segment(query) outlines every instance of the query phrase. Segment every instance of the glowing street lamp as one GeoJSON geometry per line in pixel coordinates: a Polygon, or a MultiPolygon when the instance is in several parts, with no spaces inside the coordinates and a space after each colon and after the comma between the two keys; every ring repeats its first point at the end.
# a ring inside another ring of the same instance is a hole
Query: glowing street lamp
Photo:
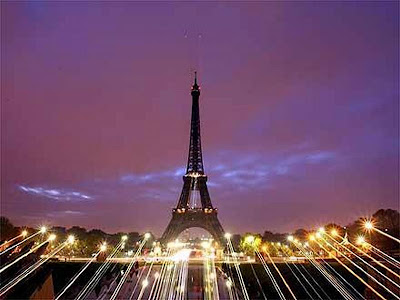
{"type": "Polygon", "coordinates": [[[224,235],[227,240],[228,238],[228,241],[231,237],[231,234],[229,233],[225,233],[225,235],[224,235]]]}
{"type": "Polygon", "coordinates": [[[318,230],[318,232],[322,234],[326,232],[325,231],[324,227],[320,227],[318,230]]]}
{"type": "Polygon", "coordinates": [[[331,235],[333,236],[337,236],[338,234],[338,232],[334,227],[331,231],[331,235]]]}
{"type": "Polygon", "coordinates": [[[24,237],[24,238],[28,235],[28,231],[27,230],[23,230],[21,233],[22,237],[24,237]]]}
{"type": "Polygon", "coordinates": [[[374,229],[374,225],[372,221],[371,220],[367,220],[366,222],[365,220],[364,227],[366,230],[370,230],[374,229]]]}
{"type": "Polygon", "coordinates": [[[127,235],[123,235],[121,238],[122,241],[126,241],[128,238],[128,236],[127,235]]]}
{"type": "Polygon", "coordinates": [[[49,237],[50,242],[51,241],[54,241],[56,239],[56,235],[55,234],[51,234],[49,237]]]}
{"type": "Polygon", "coordinates": [[[252,244],[254,241],[255,240],[254,236],[250,235],[248,236],[247,236],[245,240],[247,243],[252,244]]]}
{"type": "Polygon", "coordinates": [[[287,238],[287,239],[289,242],[293,242],[294,240],[294,239],[293,235],[289,235],[287,238]]]}
{"type": "Polygon", "coordinates": [[[73,244],[75,241],[75,237],[73,235],[69,235],[67,241],[69,244],[73,244]]]}
{"type": "Polygon", "coordinates": [[[144,237],[146,240],[150,238],[151,236],[151,234],[150,233],[146,233],[144,236],[144,237]]]}
{"type": "Polygon", "coordinates": [[[107,245],[108,244],[104,243],[100,246],[100,251],[102,252],[106,251],[107,247],[107,245]]]}
{"type": "Polygon", "coordinates": [[[43,235],[47,230],[48,229],[44,226],[43,225],[40,229],[40,231],[43,235]]]}
{"type": "Polygon", "coordinates": [[[364,236],[358,236],[356,242],[356,244],[360,245],[364,245],[366,242],[364,236]]]}

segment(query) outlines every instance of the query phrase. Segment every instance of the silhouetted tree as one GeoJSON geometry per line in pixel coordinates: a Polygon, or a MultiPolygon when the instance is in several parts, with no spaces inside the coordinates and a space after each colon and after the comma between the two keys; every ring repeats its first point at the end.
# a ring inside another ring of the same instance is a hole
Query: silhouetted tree
{"type": "Polygon", "coordinates": [[[18,234],[18,229],[13,225],[9,219],[3,216],[1,216],[0,219],[0,239],[1,241],[9,239],[13,237],[18,234]]]}

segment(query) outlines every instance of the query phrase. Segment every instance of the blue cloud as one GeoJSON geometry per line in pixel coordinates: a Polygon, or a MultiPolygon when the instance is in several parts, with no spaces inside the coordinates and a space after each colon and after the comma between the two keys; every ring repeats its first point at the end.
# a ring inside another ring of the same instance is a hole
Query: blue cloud
{"type": "Polygon", "coordinates": [[[18,188],[23,191],[29,194],[40,196],[56,200],[63,201],[77,201],[88,200],[93,199],[93,197],[83,193],[75,191],[66,190],[48,189],[41,187],[31,187],[27,186],[19,185],[18,188]]]}

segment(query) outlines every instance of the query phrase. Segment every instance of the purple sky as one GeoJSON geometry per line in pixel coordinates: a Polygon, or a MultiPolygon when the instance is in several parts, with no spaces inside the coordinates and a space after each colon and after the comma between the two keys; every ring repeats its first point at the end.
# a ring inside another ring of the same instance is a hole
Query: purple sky
{"type": "Polygon", "coordinates": [[[226,231],[236,232],[273,230],[283,232],[333,221],[343,224],[381,208],[398,208],[399,122],[399,36],[399,5],[395,2],[336,3],[332,2],[172,3],[131,3],[121,2],[69,2],[2,3],[2,162],[1,214],[10,217],[13,223],[35,225],[45,222],[54,225],[96,227],[112,232],[122,230],[150,230],[158,234],[166,227],[181,190],[188,149],[191,101],[190,90],[195,68],[199,73],[203,153],[213,205],[219,208],[219,218],[226,231]]]}

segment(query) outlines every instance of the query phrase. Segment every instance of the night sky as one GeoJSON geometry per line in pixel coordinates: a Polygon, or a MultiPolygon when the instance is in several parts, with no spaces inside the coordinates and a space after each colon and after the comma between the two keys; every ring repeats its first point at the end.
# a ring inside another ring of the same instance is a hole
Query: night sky
{"type": "Polygon", "coordinates": [[[399,94],[399,4],[395,2],[331,2],[171,3],[120,2],[16,2],[2,3],[2,68],[1,213],[18,225],[77,225],[105,230],[109,232],[150,230],[159,235],[166,226],[180,194],[188,150],[191,103],[190,89],[194,70],[198,71],[202,91],[200,100],[203,155],[213,205],[218,207],[220,220],[226,231],[237,232],[273,230],[283,232],[333,221],[343,224],[381,208],[398,208],[399,94]]]}

